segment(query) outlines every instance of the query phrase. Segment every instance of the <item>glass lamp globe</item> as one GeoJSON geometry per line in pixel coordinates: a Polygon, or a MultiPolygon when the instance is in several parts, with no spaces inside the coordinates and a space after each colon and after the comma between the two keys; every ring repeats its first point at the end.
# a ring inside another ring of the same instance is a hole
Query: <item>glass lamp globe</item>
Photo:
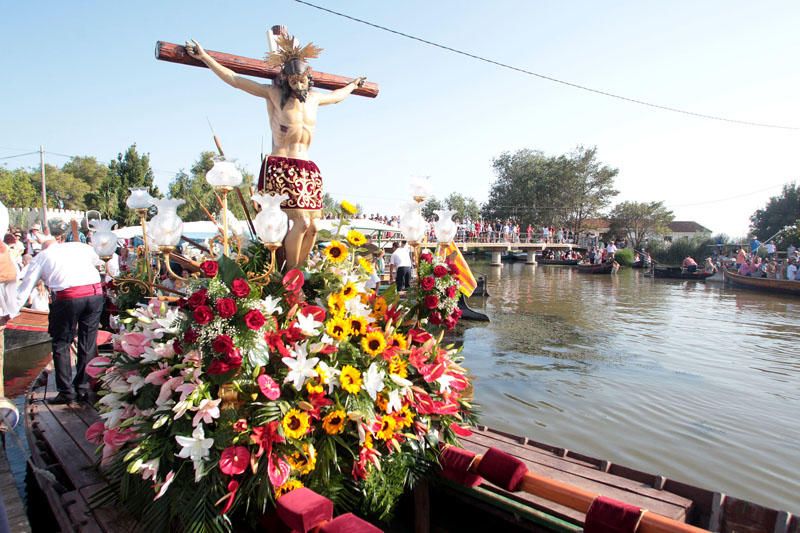
{"type": "Polygon", "coordinates": [[[93,230],[92,246],[97,254],[102,258],[110,258],[116,250],[118,239],[116,235],[111,230],[116,223],[116,220],[92,220],[90,224],[93,230]]]}
{"type": "Polygon", "coordinates": [[[147,188],[130,188],[130,194],[126,201],[126,206],[130,209],[138,210],[139,209],[148,209],[154,202],[154,200],[149,193],[147,188]]]}
{"type": "Polygon", "coordinates": [[[400,227],[401,231],[405,236],[408,241],[416,243],[422,241],[425,235],[426,227],[426,223],[420,212],[419,207],[415,206],[413,208],[405,210],[400,219],[400,227]]]}
{"type": "Polygon", "coordinates": [[[217,188],[224,187],[228,187],[232,188],[238,186],[242,183],[243,177],[233,161],[225,160],[216,160],[211,170],[207,171],[206,178],[207,182],[213,187],[217,188]]]}
{"type": "Polygon", "coordinates": [[[159,211],[147,225],[148,234],[156,245],[160,247],[174,247],[178,245],[183,232],[183,221],[177,214],[177,208],[186,202],[179,199],[163,199],[153,201],[159,211]]]}
{"type": "Polygon", "coordinates": [[[431,189],[430,180],[426,177],[412,178],[410,186],[412,196],[416,202],[421,203],[431,196],[431,189]]]}
{"type": "Polygon", "coordinates": [[[269,195],[256,193],[252,195],[252,199],[261,205],[261,210],[256,216],[253,222],[259,239],[266,245],[281,245],[288,230],[288,218],[285,212],[281,211],[280,207],[281,203],[289,199],[288,195],[283,194],[279,195],[269,195]]]}
{"type": "Polygon", "coordinates": [[[434,213],[437,213],[438,219],[434,226],[434,230],[436,235],[437,241],[441,243],[448,243],[454,240],[458,228],[452,217],[455,213],[455,211],[449,210],[435,210],[434,213]]]}

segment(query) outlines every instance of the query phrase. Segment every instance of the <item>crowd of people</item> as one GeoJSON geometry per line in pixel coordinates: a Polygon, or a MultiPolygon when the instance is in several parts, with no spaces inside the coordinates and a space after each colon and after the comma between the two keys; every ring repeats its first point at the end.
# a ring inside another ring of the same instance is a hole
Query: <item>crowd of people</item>
{"type": "Polygon", "coordinates": [[[787,248],[785,258],[781,258],[774,243],[770,242],[763,244],[754,237],[750,242],[749,250],[745,247],[739,247],[735,254],[731,254],[730,257],[720,256],[720,262],[736,269],[737,273],[744,276],[781,280],[800,281],[800,250],[791,243],[787,248]]]}

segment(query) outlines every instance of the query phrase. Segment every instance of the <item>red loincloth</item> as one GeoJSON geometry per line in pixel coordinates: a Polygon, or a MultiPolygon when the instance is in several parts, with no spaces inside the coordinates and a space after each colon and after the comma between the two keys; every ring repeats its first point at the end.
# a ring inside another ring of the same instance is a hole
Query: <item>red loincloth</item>
{"type": "Polygon", "coordinates": [[[290,197],[280,205],[285,209],[322,210],[322,177],[317,165],[311,161],[275,156],[270,156],[262,162],[258,182],[258,191],[275,194],[285,194],[290,197]]]}

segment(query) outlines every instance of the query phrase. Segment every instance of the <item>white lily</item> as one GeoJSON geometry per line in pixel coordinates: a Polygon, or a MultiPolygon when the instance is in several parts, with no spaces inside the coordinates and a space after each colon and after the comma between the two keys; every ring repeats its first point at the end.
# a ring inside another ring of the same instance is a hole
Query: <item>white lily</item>
{"type": "Polygon", "coordinates": [[[159,484],[157,483],[155,487],[157,492],[156,496],[153,498],[156,500],[162,497],[167,491],[173,480],[175,475],[174,470],[167,473],[164,483],[159,484]]]}
{"type": "Polygon", "coordinates": [[[319,334],[319,329],[322,325],[322,322],[316,320],[311,314],[307,315],[301,313],[297,315],[297,326],[305,336],[311,337],[319,334]]]}
{"type": "Polygon", "coordinates": [[[390,413],[400,411],[402,407],[402,401],[401,392],[398,388],[389,392],[387,406],[387,413],[390,413]]]}
{"type": "Polygon", "coordinates": [[[164,317],[155,318],[155,323],[159,326],[153,330],[155,333],[163,335],[164,333],[169,334],[176,334],[178,330],[178,319],[182,312],[176,308],[168,308],[164,317]]]}
{"type": "Polygon", "coordinates": [[[339,377],[341,373],[339,369],[330,366],[323,361],[320,361],[318,365],[321,371],[319,374],[323,378],[323,382],[328,385],[328,394],[332,393],[335,387],[340,386],[339,377]]]}
{"type": "Polygon", "coordinates": [[[439,377],[436,381],[440,387],[440,393],[450,392],[450,384],[455,378],[447,374],[443,374],[443,375],[439,377]]]}
{"type": "Polygon", "coordinates": [[[376,400],[377,393],[383,390],[385,386],[384,382],[385,372],[378,369],[377,365],[373,362],[364,375],[364,380],[363,387],[369,394],[373,401],[376,400]]]}
{"type": "Polygon", "coordinates": [[[390,379],[396,384],[404,390],[404,394],[406,390],[412,386],[412,382],[396,374],[390,374],[390,379]]]}
{"type": "Polygon", "coordinates": [[[139,467],[138,471],[141,475],[144,480],[151,479],[157,479],[159,463],[159,457],[151,460],[143,462],[139,467]]]}
{"type": "Polygon", "coordinates": [[[205,438],[204,432],[202,423],[194,429],[191,437],[187,437],[179,435],[175,436],[176,441],[182,448],[177,456],[181,458],[190,458],[193,462],[195,473],[195,482],[199,481],[203,473],[202,462],[209,456],[210,450],[214,442],[213,438],[205,438]]]}
{"type": "Polygon", "coordinates": [[[140,375],[129,375],[126,380],[130,386],[131,392],[135,395],[137,395],[139,390],[146,384],[145,377],[140,375]]]}
{"type": "Polygon", "coordinates": [[[282,307],[279,304],[281,300],[277,298],[271,296],[267,296],[257,303],[259,308],[265,316],[283,313],[282,307]]]}
{"type": "Polygon", "coordinates": [[[283,357],[282,361],[290,370],[283,382],[285,383],[292,382],[296,390],[300,391],[307,378],[312,378],[317,376],[317,372],[314,368],[320,360],[317,357],[307,359],[308,351],[307,341],[295,347],[297,348],[291,351],[296,357],[283,357]]]}
{"type": "Polygon", "coordinates": [[[196,412],[192,422],[193,426],[197,426],[201,421],[207,424],[211,424],[215,418],[219,418],[220,414],[219,405],[222,400],[220,399],[213,400],[203,399],[195,410],[196,412]]]}

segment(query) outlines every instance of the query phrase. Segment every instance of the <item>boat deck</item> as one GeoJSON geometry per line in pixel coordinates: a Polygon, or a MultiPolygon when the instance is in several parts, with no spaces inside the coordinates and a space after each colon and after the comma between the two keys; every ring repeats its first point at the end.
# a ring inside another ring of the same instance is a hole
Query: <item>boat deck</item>
{"type": "Polygon", "coordinates": [[[90,500],[97,491],[108,484],[96,467],[95,447],[85,439],[86,429],[100,417],[90,405],[49,405],[43,400],[55,396],[56,392],[53,373],[49,373],[46,384],[40,381],[32,386],[26,398],[26,423],[33,464],[39,469],[49,472],[54,478],[41,471],[35,472],[37,481],[48,500],[53,513],[62,531],[74,531],[82,533],[106,533],[133,530],[131,520],[114,507],[91,508],[90,500]]]}
{"type": "Polygon", "coordinates": [[[4,507],[10,530],[16,533],[30,533],[31,529],[25,509],[25,507],[20,496],[5,452],[4,446],[0,446],[0,498],[4,507]]]}

